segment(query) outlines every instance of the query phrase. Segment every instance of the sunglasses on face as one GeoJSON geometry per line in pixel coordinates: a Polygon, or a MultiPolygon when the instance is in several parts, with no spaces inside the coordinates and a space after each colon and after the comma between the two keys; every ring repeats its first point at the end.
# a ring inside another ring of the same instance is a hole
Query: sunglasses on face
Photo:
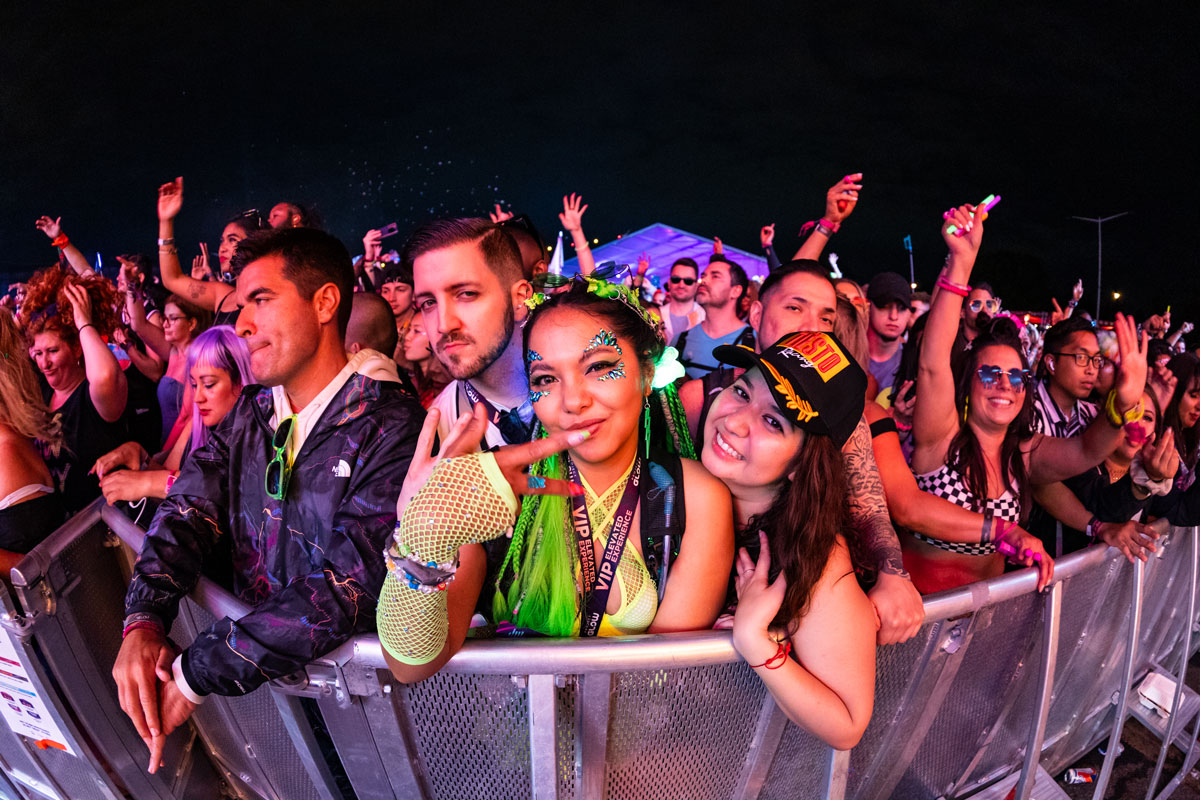
{"type": "Polygon", "coordinates": [[[675,284],[682,283],[686,286],[691,286],[697,282],[697,279],[693,278],[688,278],[680,276],[671,276],[669,280],[671,284],[675,284]]]}
{"type": "Polygon", "coordinates": [[[271,499],[282,500],[286,496],[290,477],[291,467],[287,453],[296,423],[296,416],[293,414],[282,421],[275,431],[272,438],[272,446],[275,452],[273,457],[267,466],[265,476],[265,490],[271,499]]]}
{"type": "Polygon", "coordinates": [[[1102,368],[1107,360],[1104,356],[1100,355],[1091,356],[1085,353],[1064,353],[1060,352],[1050,354],[1062,357],[1069,356],[1073,358],[1076,365],[1081,368],[1087,367],[1089,361],[1093,367],[1098,370],[1102,368]]]}
{"type": "Polygon", "coordinates": [[[1000,299],[983,300],[977,299],[969,302],[968,306],[971,311],[977,313],[981,308],[985,308],[989,314],[994,312],[1000,307],[1000,299]]]}
{"type": "MultiPolygon", "coordinates": [[[[993,365],[982,365],[977,370],[977,374],[984,389],[992,389],[1006,372],[1001,367],[993,365]]],[[[1006,370],[1010,387],[1015,392],[1023,392],[1030,375],[1028,370],[1017,368],[1006,370]]]]}

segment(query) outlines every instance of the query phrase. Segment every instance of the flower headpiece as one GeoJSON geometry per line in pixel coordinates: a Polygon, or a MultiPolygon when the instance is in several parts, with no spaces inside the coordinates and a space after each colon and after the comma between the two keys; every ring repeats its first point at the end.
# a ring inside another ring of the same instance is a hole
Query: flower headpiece
{"type": "MultiPolygon", "coordinates": [[[[650,327],[661,342],[666,343],[665,327],[661,316],[656,309],[647,307],[642,304],[637,290],[623,284],[611,282],[602,278],[580,275],[568,280],[585,283],[588,292],[603,298],[616,300],[634,311],[643,322],[650,327]]],[[[531,311],[536,309],[549,299],[549,295],[539,291],[524,302],[531,311]]]]}

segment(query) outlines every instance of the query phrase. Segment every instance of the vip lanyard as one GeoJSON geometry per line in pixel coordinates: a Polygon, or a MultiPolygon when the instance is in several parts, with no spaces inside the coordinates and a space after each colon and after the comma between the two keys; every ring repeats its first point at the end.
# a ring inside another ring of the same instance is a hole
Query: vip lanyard
{"type": "MultiPolygon", "coordinates": [[[[580,637],[596,636],[607,605],[607,601],[628,536],[639,499],[638,489],[642,466],[640,454],[636,459],[614,516],[607,544],[603,552],[598,571],[595,558],[592,529],[584,496],[571,496],[572,524],[575,532],[581,567],[583,607],[580,624],[580,637]]],[[[571,482],[581,483],[579,472],[568,455],[566,460],[571,482]]]]}
{"type": "Polygon", "coordinates": [[[520,417],[520,406],[516,407],[507,412],[500,411],[472,386],[469,381],[463,380],[462,385],[472,408],[477,404],[483,404],[490,423],[500,431],[505,441],[510,444],[521,443],[528,441],[530,436],[530,426],[526,425],[520,417]],[[506,418],[510,424],[505,424],[506,418]]]}

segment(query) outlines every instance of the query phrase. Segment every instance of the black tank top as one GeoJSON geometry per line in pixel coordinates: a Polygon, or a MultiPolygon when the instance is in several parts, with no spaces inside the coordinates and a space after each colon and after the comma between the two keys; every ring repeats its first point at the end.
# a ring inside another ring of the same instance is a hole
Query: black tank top
{"type": "MultiPolygon", "coordinates": [[[[91,399],[88,380],[85,379],[55,413],[62,419],[63,446],[57,457],[43,450],[42,455],[54,479],[66,510],[73,513],[83,508],[100,495],[99,482],[95,475],[89,473],[98,458],[127,441],[128,437],[124,416],[116,422],[107,422],[100,416],[91,399]]],[[[49,404],[54,391],[45,386],[42,393],[49,404]]]]}

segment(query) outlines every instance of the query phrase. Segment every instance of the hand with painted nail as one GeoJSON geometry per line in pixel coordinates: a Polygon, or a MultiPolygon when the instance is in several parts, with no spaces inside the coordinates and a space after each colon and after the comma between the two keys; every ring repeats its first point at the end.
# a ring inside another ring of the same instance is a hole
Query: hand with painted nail
{"type": "Polygon", "coordinates": [[[1054,563],[1040,539],[1027,532],[1019,526],[1000,519],[995,519],[998,537],[996,543],[998,552],[1002,553],[1011,563],[1034,567],[1038,570],[1038,580],[1037,587],[1039,591],[1045,589],[1053,580],[1054,563]]]}
{"type": "Polygon", "coordinates": [[[502,447],[494,452],[496,463],[516,495],[544,495],[548,494],[582,496],[583,487],[566,480],[528,474],[527,470],[531,465],[552,455],[580,444],[591,436],[588,430],[560,431],[545,438],[521,444],[502,447]]]}
{"type": "Polygon", "coordinates": [[[943,214],[942,234],[952,258],[969,260],[973,264],[981,244],[984,227],[982,215],[976,215],[976,206],[968,203],[956,208],[951,208],[943,214]],[[958,235],[957,231],[966,231],[962,235],[958,235]]]}

